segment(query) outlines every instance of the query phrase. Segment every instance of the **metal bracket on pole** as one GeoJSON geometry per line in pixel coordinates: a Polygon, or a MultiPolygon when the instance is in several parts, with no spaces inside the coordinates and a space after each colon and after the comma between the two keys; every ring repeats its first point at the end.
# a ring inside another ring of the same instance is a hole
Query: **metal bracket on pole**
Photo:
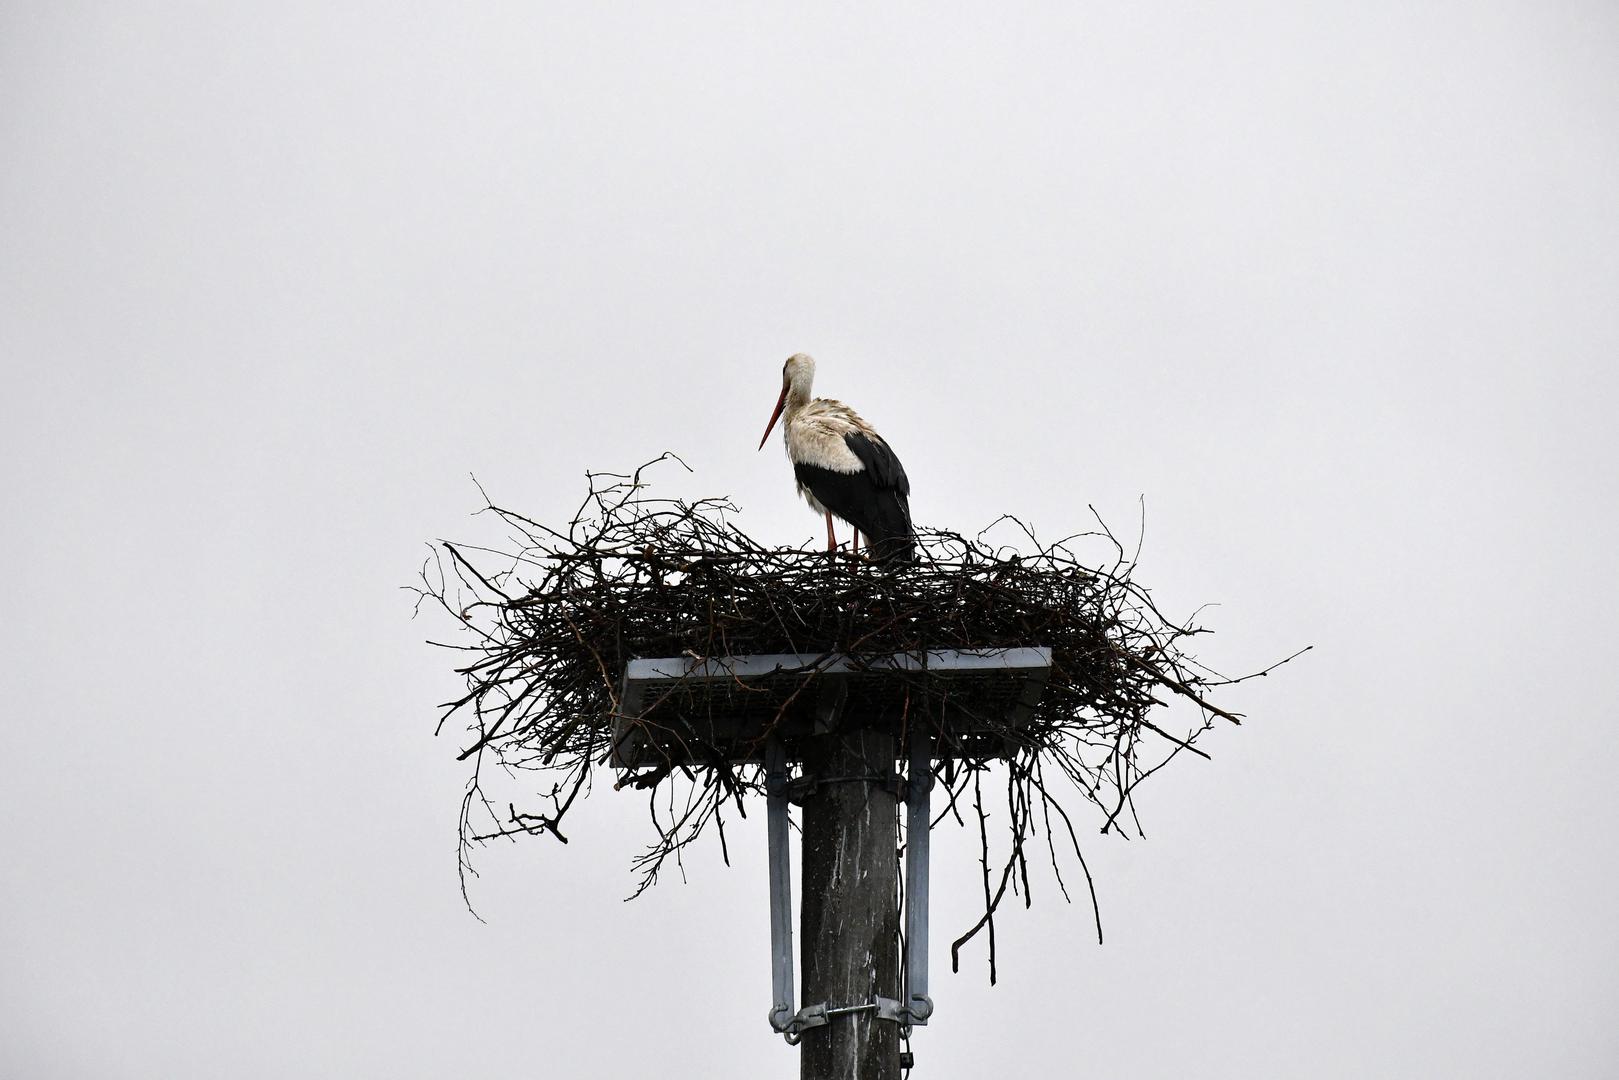
{"type": "Polygon", "coordinates": [[[926,1024],[934,1008],[928,993],[928,915],[933,735],[919,732],[912,735],[905,795],[907,810],[905,885],[905,993],[903,1001],[880,997],[864,1005],[833,1007],[824,1002],[795,1009],[789,828],[789,795],[792,790],[785,747],[779,738],[768,739],[765,752],[773,1001],[768,1022],[792,1044],[798,1044],[805,1029],[826,1025],[835,1016],[875,1009],[879,1018],[906,1026],[926,1024]]]}
{"type": "Polygon", "coordinates": [[[932,775],[931,764],[934,740],[931,732],[916,730],[911,733],[906,796],[907,809],[905,887],[906,963],[905,967],[906,1003],[903,1010],[912,1024],[925,1026],[934,1006],[928,994],[928,897],[932,775]]]}
{"type": "MultiPolygon", "coordinates": [[[[793,964],[791,881],[787,787],[788,783],[786,750],[780,739],[772,736],[766,746],[766,784],[773,1003],[769,1016],[772,1029],[787,1034],[789,1042],[796,1042],[797,1030],[807,1022],[796,1015],[793,964]]],[[[825,1023],[824,1014],[818,1022],[825,1023]]]]}

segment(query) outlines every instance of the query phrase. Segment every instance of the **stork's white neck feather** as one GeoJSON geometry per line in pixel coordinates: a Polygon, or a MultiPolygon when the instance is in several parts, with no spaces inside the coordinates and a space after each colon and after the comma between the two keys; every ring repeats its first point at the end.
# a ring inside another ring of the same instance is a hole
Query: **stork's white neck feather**
{"type": "Polygon", "coordinates": [[[786,413],[789,419],[812,400],[811,392],[815,373],[815,362],[808,354],[798,353],[789,358],[784,368],[784,374],[787,384],[786,413]]]}

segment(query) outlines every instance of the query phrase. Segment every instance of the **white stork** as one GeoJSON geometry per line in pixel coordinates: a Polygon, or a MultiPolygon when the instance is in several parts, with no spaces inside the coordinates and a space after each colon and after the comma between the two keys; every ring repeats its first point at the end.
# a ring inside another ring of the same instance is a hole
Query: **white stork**
{"type": "Polygon", "coordinates": [[[849,407],[835,400],[810,398],[816,363],[802,352],[789,358],[784,365],[781,393],[760,443],[760,450],[784,411],[783,432],[787,454],[794,468],[798,491],[814,510],[826,516],[829,551],[836,548],[832,517],[843,519],[854,529],[853,549],[858,553],[860,532],[866,533],[873,556],[882,561],[909,561],[914,555],[914,539],[908,503],[909,481],[896,455],[881,436],[849,407]]]}

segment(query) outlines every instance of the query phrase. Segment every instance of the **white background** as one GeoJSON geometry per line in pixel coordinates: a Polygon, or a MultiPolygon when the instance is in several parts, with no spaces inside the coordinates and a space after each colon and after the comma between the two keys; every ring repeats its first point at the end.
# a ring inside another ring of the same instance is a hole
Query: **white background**
{"type": "Polygon", "coordinates": [[[820,392],[849,401],[891,439],[912,476],[917,520],[967,531],[1014,511],[1051,536],[1087,525],[1090,504],[1132,534],[1145,497],[1142,579],[1175,614],[1212,601],[1202,655],[1221,669],[1255,668],[1309,643],[1315,652],[1226,700],[1252,717],[1141,790],[1147,841],[1089,836],[1108,942],[1041,877],[1032,909],[1000,920],[1001,985],[988,989],[979,945],[952,978],[945,948],[978,896],[970,855],[951,833],[936,848],[934,1024],[915,1039],[918,1080],[1020,1073],[1108,1077],[1600,1077],[1619,1070],[1619,920],[1615,916],[1615,396],[1619,324],[1619,22],[1610,3],[853,6],[9,4],[0,15],[0,437],[4,458],[0,811],[0,1075],[10,1078],[792,1076],[796,1056],[770,1033],[762,821],[734,832],[732,870],[711,850],[632,905],[629,861],[648,837],[641,798],[600,788],[577,812],[570,846],[535,840],[485,853],[469,916],[454,879],[459,735],[432,738],[436,704],[456,692],[441,620],[411,618],[409,584],[433,537],[490,539],[471,473],[502,503],[556,521],[576,505],[586,468],[622,468],[674,449],[697,470],[669,490],[734,496],[761,540],[813,544],[818,533],[776,445],[754,452],[789,352],[817,355],[820,392]]]}

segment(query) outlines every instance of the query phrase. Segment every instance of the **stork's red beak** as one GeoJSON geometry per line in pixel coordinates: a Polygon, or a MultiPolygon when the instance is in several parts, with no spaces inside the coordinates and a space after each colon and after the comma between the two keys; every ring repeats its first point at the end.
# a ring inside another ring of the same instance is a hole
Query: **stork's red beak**
{"type": "Polygon", "coordinates": [[[759,447],[761,451],[784,408],[788,391],[788,387],[784,385],[761,440],[759,447]]]}

